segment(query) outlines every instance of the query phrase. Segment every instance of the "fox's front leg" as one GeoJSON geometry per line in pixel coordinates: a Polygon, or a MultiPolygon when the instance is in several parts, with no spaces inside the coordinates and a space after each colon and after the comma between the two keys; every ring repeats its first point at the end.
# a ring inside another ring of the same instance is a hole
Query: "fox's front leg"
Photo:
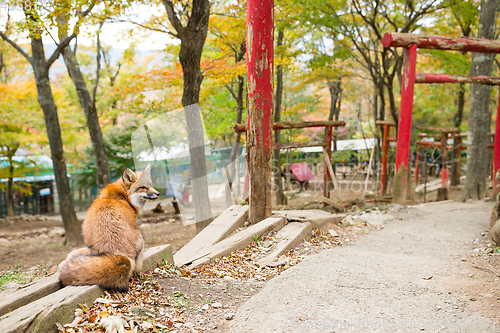
{"type": "Polygon", "coordinates": [[[143,267],[144,251],[144,241],[142,235],[142,234],[139,233],[137,237],[137,243],[136,249],[137,253],[135,259],[134,257],[135,264],[133,268],[133,272],[137,274],[135,275],[140,275],[141,272],[143,267]]]}

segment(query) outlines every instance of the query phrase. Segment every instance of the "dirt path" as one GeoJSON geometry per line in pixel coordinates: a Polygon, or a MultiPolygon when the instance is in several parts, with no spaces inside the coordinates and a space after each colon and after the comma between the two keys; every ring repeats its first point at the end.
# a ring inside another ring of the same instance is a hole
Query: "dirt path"
{"type": "Polygon", "coordinates": [[[500,295],[499,280],[492,271],[478,269],[474,266],[493,269],[500,273],[498,266],[499,254],[487,249],[487,231],[492,204],[483,202],[472,204],[468,203],[446,202],[402,209],[382,230],[373,232],[346,246],[332,248],[308,257],[301,263],[268,282],[262,290],[253,296],[239,308],[234,319],[230,321],[229,332],[333,332],[356,331],[376,332],[380,331],[403,332],[500,332],[499,323],[500,295]]]}

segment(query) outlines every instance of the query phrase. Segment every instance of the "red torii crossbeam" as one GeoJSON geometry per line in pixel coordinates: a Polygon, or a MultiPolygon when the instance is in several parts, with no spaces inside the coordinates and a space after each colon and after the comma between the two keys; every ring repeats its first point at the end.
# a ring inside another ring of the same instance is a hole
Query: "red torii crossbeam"
{"type": "MultiPolygon", "coordinates": [[[[384,47],[404,47],[404,66],[399,120],[396,159],[396,174],[394,184],[394,200],[399,203],[405,203],[406,199],[407,186],[409,149],[412,118],[414,84],[416,83],[415,66],[416,68],[416,53],[417,47],[423,49],[431,49],[478,52],[485,53],[500,53],[500,42],[486,39],[476,38],[456,38],[440,36],[426,35],[419,35],[400,33],[386,33],[381,41],[384,47]]],[[[460,82],[460,80],[470,80],[470,83],[484,83],[477,81],[486,79],[483,77],[452,76],[447,74],[430,76],[430,74],[421,74],[419,77],[421,83],[431,83],[425,81],[433,79],[440,82],[431,82],[433,83],[460,82]]],[[[500,166],[500,133],[496,130],[495,143],[499,142],[499,147],[495,147],[494,157],[495,163],[495,175],[500,166]]],[[[500,128],[500,106],[499,102],[497,121],[497,128],[500,128]]]]}

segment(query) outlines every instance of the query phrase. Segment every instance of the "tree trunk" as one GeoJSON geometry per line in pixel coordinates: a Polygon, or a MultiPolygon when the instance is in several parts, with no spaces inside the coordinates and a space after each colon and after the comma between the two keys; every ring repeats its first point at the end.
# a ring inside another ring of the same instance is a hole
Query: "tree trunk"
{"type": "Polygon", "coordinates": [[[179,58],[183,72],[183,92],[182,101],[188,126],[188,138],[190,151],[191,167],[191,176],[193,200],[195,208],[196,229],[198,233],[206,227],[212,220],[212,216],[208,191],[203,124],[198,104],[199,100],[200,89],[203,77],[200,67],[203,48],[206,39],[208,28],[210,9],[210,4],[208,0],[193,1],[191,14],[189,21],[185,27],[180,27],[179,22],[171,22],[179,29],[178,33],[181,43],[179,58]]]}
{"type": "MultiPolygon", "coordinates": [[[[488,160],[488,150],[487,145],[488,141],[487,134],[489,131],[489,120],[490,116],[489,111],[491,87],[487,85],[471,84],[471,102],[468,131],[469,129],[468,139],[470,143],[467,150],[467,168],[465,189],[461,198],[462,202],[468,199],[479,200],[485,197],[487,193],[487,187],[486,182],[489,171],[489,165],[484,162],[488,160]]],[[[482,0],[480,9],[478,37],[488,39],[494,39],[496,31],[496,23],[499,7],[499,0],[482,0]]],[[[475,76],[483,75],[487,76],[491,75],[493,62],[494,58],[494,54],[472,53],[472,60],[471,64],[470,75],[475,76]]]]}
{"type": "MultiPolygon", "coordinates": [[[[240,179],[239,168],[239,160],[235,163],[239,155],[240,149],[241,132],[235,133],[235,137],[229,161],[229,178],[231,183],[231,187],[235,187],[234,189],[227,187],[228,191],[234,190],[236,197],[240,197],[239,188],[240,179]]],[[[237,91],[235,95],[231,87],[228,87],[232,95],[235,99],[237,104],[236,120],[236,124],[241,124],[244,106],[244,89],[245,81],[243,75],[238,75],[237,80],[237,91]]],[[[241,42],[239,52],[235,52],[235,62],[238,63],[243,60],[246,52],[246,42],[241,42]]],[[[231,197],[229,194],[226,198],[231,197]]]]}
{"type": "Polygon", "coordinates": [[[68,45],[67,47],[63,49],[62,53],[69,75],[75,86],[79,99],[81,107],[83,108],[96,160],[96,165],[97,171],[96,180],[98,188],[103,188],[110,183],[110,172],[107,154],[106,153],[102,133],[100,126],[95,102],[92,98],[78,64],[74,53],[68,45]]]}
{"type": "MultiPolygon", "coordinates": [[[[341,101],[341,91],[342,93],[341,84],[341,79],[335,80],[327,79],[327,82],[330,94],[330,109],[329,113],[328,120],[338,120],[340,111],[341,101]]],[[[335,152],[337,149],[337,139],[338,135],[335,129],[333,136],[333,148],[335,152]]]]}
{"type": "MultiPolygon", "coordinates": [[[[454,149],[452,151],[452,160],[450,182],[451,186],[457,186],[460,182],[460,165],[459,160],[460,162],[461,157],[456,154],[457,150],[456,149],[459,142],[459,139],[455,137],[453,145],[454,149]]],[[[459,86],[457,102],[457,111],[453,119],[454,127],[458,128],[461,124],[463,116],[463,112],[465,103],[465,84],[461,83],[459,86]]]]}
{"type": "MultiPolygon", "coordinates": [[[[284,201],[283,187],[281,175],[281,165],[280,161],[281,156],[280,149],[274,149],[273,154],[273,173],[275,189],[275,193],[276,205],[282,205],[284,201]]],[[[275,104],[274,122],[276,123],[281,121],[281,108],[283,92],[283,68],[281,64],[276,67],[276,81],[275,104]]],[[[277,45],[278,49],[283,43],[284,31],[279,29],[277,39],[277,45]]],[[[280,143],[280,130],[274,130],[274,142],[276,145],[280,143]]]]}
{"type": "MultiPolygon", "coordinates": [[[[379,129],[375,125],[373,132],[376,141],[374,148],[375,149],[373,165],[375,166],[374,171],[375,179],[377,185],[380,179],[381,161],[381,145],[380,140],[379,129]]],[[[374,124],[378,119],[378,102],[379,96],[378,98],[377,87],[374,83],[373,106],[373,114],[374,124]]],[[[375,188],[371,188],[374,192],[378,189],[375,188]]],[[[381,125],[382,131],[383,133],[383,128],[381,125]]]]}
{"type": "MultiPolygon", "coordinates": [[[[235,161],[239,162],[237,159],[240,149],[241,133],[235,133],[235,137],[230,157],[229,166],[230,180],[233,187],[235,184],[235,178],[237,177],[239,183],[240,174],[236,174],[236,170],[235,161]]],[[[239,74],[238,79],[238,88],[236,98],[237,106],[236,123],[239,124],[242,122],[242,117],[244,106],[244,83],[245,81],[243,76],[239,74]]]]}
{"type": "Polygon", "coordinates": [[[9,164],[9,172],[7,188],[7,216],[10,217],[14,217],[14,213],[13,192],[13,184],[14,172],[13,157],[15,153],[15,149],[13,154],[9,152],[8,160],[9,164]]]}
{"type": "Polygon", "coordinates": [[[50,148],[60,207],[60,211],[65,229],[66,245],[78,245],[84,243],[81,234],[81,225],[76,216],[72,201],[71,192],[64,155],[60,126],[58,118],[57,107],[53,98],[48,73],[47,63],[45,59],[43,43],[41,37],[31,36],[32,60],[32,65],[35,77],[38,94],[38,101],[43,111],[50,148]]]}
{"type": "Polygon", "coordinates": [[[390,81],[386,83],[387,87],[390,109],[393,120],[395,124],[395,128],[397,133],[398,127],[398,125],[399,117],[397,112],[395,99],[392,80],[390,80],[390,81]]]}

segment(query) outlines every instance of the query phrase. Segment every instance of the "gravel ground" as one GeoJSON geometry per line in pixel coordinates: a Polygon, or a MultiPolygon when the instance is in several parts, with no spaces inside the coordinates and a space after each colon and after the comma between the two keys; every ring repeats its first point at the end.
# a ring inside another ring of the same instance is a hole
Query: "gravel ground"
{"type": "Polygon", "coordinates": [[[488,242],[486,233],[493,204],[483,202],[473,203],[443,202],[406,208],[394,214],[393,220],[376,221],[385,225],[383,229],[374,231],[345,246],[331,248],[307,257],[300,263],[267,282],[265,286],[238,309],[234,318],[229,323],[228,332],[345,332],[350,331],[373,332],[500,332],[498,321],[500,306],[500,290],[494,264],[498,254],[488,242]]]}

